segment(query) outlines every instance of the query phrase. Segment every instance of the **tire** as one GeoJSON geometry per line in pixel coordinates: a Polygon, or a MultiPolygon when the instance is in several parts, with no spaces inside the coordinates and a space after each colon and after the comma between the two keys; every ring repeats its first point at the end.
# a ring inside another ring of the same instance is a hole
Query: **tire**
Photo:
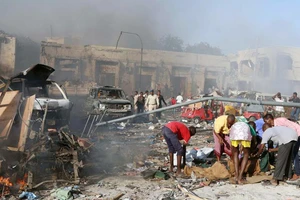
{"type": "Polygon", "coordinates": [[[202,120],[198,117],[195,117],[193,120],[193,121],[195,124],[199,124],[201,121],[202,120]]]}
{"type": "Polygon", "coordinates": [[[251,116],[248,121],[253,121],[253,122],[257,120],[256,117],[252,116],[251,116]]]}

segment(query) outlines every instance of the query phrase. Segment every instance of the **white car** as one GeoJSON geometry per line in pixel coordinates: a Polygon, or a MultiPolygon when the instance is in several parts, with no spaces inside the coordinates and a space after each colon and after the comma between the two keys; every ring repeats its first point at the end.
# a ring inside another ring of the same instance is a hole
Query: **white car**
{"type": "Polygon", "coordinates": [[[37,119],[42,119],[47,107],[46,124],[49,127],[58,128],[69,124],[70,114],[73,105],[68,98],[66,94],[62,88],[54,81],[48,80],[49,76],[55,71],[52,67],[46,65],[38,64],[30,68],[29,68],[10,78],[11,82],[6,79],[1,81],[5,83],[9,83],[9,89],[10,90],[18,90],[22,93],[23,97],[31,96],[32,95],[36,95],[32,117],[33,121],[37,119]]]}

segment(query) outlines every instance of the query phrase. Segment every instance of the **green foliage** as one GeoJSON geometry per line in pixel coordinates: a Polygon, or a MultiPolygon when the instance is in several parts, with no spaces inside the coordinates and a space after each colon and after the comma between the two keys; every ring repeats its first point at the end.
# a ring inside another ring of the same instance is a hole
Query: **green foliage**
{"type": "Polygon", "coordinates": [[[168,36],[163,36],[159,41],[160,48],[161,50],[170,51],[182,52],[184,49],[183,45],[184,43],[182,39],[178,37],[170,35],[166,35],[168,36]]]}
{"type": "Polygon", "coordinates": [[[207,43],[201,42],[193,45],[187,45],[186,49],[185,47],[185,52],[201,54],[216,55],[223,55],[220,48],[216,47],[213,47],[207,43]]]}
{"type": "Polygon", "coordinates": [[[167,51],[184,52],[200,54],[217,55],[223,55],[220,48],[211,46],[208,43],[202,42],[191,45],[189,44],[185,47],[184,48],[184,43],[182,39],[176,36],[173,36],[169,34],[169,35],[164,36],[159,40],[158,45],[158,49],[167,51]]]}

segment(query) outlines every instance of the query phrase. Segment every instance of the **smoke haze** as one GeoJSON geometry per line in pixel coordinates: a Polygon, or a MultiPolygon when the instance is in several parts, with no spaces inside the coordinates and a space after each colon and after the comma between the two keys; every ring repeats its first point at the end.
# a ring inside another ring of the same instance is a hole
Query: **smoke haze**
{"type": "MultiPolygon", "coordinates": [[[[56,0],[49,1],[45,0],[32,0],[22,1],[0,0],[0,27],[7,32],[24,35],[38,42],[51,35],[50,26],[52,26],[53,36],[81,36],[84,44],[115,45],[120,31],[128,31],[140,34],[145,44],[145,48],[151,48],[154,42],[164,35],[169,34],[177,36],[183,39],[185,43],[207,42],[212,45],[220,47],[224,53],[235,52],[242,49],[253,48],[257,46],[271,46],[275,45],[288,46],[300,46],[299,24],[296,16],[299,16],[297,8],[297,1],[240,1],[236,0],[226,1],[204,1],[192,0],[188,1],[172,0],[161,1],[155,0],[148,1],[134,0],[116,0],[112,1],[96,0],[66,0],[62,1],[56,0]]],[[[139,41],[129,35],[121,40],[120,45],[128,47],[139,47],[139,41]]]]}

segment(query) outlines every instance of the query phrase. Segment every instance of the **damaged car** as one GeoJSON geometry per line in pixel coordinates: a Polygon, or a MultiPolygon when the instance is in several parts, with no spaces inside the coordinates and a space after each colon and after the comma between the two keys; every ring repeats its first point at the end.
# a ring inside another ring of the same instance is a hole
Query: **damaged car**
{"type": "Polygon", "coordinates": [[[132,106],[131,102],[127,99],[123,89],[112,86],[97,86],[92,88],[91,87],[89,94],[89,100],[88,100],[91,107],[92,107],[91,112],[92,113],[102,114],[105,119],[108,118],[116,118],[131,115],[132,113],[132,106]]]}
{"type": "Polygon", "coordinates": [[[61,87],[54,81],[48,79],[51,74],[56,70],[51,67],[46,65],[41,64],[37,64],[25,70],[14,76],[9,79],[1,78],[0,91],[9,90],[17,90],[22,92],[23,97],[31,96],[32,95],[36,95],[32,116],[32,120],[34,123],[40,121],[40,123],[44,117],[45,119],[45,123],[47,127],[52,128],[59,128],[69,124],[70,114],[73,106],[72,102],[68,99],[67,95],[61,87]]]}

